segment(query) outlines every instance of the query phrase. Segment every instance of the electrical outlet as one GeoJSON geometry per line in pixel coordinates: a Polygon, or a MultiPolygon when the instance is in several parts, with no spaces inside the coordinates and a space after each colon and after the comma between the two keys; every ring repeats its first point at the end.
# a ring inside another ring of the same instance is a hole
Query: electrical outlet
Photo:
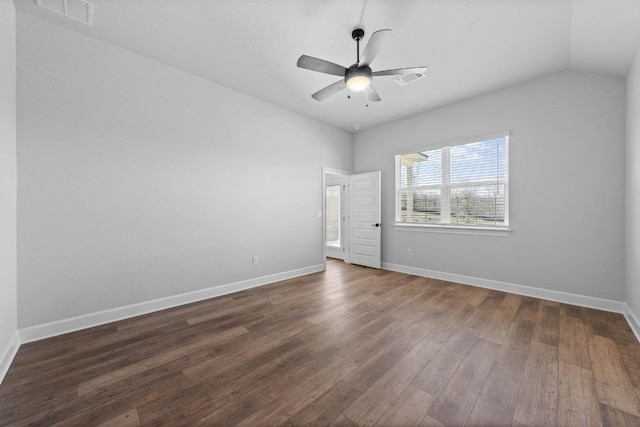
{"type": "Polygon", "coordinates": [[[412,256],[413,255],[413,251],[412,248],[407,248],[407,254],[408,256],[412,256]]]}
{"type": "Polygon", "coordinates": [[[258,265],[259,261],[258,256],[253,256],[252,259],[252,265],[258,265]]]}

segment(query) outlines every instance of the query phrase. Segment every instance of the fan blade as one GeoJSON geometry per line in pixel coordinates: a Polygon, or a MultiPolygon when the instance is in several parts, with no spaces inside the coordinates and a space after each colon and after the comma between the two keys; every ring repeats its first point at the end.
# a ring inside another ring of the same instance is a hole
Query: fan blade
{"type": "Polygon", "coordinates": [[[398,69],[386,70],[374,72],[371,74],[374,76],[385,76],[402,75],[414,73],[422,73],[426,72],[427,68],[426,66],[422,67],[402,68],[398,69]]]}
{"type": "Polygon", "coordinates": [[[362,66],[370,66],[370,65],[378,54],[384,45],[384,41],[391,31],[390,29],[384,29],[376,31],[372,34],[368,43],[360,59],[359,65],[362,66]]]}
{"type": "Polygon", "coordinates": [[[314,99],[318,101],[322,101],[336,94],[345,88],[346,88],[346,84],[343,78],[341,80],[329,85],[322,89],[311,95],[314,99]]]}
{"type": "Polygon", "coordinates": [[[364,91],[367,99],[368,101],[373,102],[381,101],[381,99],[376,91],[373,87],[374,86],[369,85],[364,91]]]}
{"type": "Polygon", "coordinates": [[[331,62],[324,60],[312,57],[306,55],[302,55],[297,62],[297,66],[301,68],[307,69],[313,71],[344,77],[346,72],[346,68],[331,62]]]}

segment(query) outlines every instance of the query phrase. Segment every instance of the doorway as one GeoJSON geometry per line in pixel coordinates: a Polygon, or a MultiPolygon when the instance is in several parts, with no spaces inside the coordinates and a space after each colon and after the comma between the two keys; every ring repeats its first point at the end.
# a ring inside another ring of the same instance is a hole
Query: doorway
{"type": "Polygon", "coordinates": [[[324,233],[325,259],[327,257],[345,261],[346,256],[347,238],[347,220],[348,210],[347,206],[348,202],[347,197],[347,182],[348,172],[342,171],[332,170],[325,168],[324,173],[324,233]]]}
{"type": "Polygon", "coordinates": [[[348,172],[323,167],[323,261],[326,267],[327,258],[337,259],[348,263],[352,263],[375,268],[381,268],[380,175],[380,171],[360,174],[352,174],[348,172]]]}

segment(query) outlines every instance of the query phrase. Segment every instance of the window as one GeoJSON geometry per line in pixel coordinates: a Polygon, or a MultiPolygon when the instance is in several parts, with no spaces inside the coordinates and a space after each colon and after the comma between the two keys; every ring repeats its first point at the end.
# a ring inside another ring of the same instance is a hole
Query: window
{"type": "Polygon", "coordinates": [[[396,155],[396,223],[401,224],[450,226],[451,227],[504,228],[508,227],[508,134],[504,133],[495,136],[475,139],[464,143],[441,146],[436,148],[410,152],[396,155]]]}

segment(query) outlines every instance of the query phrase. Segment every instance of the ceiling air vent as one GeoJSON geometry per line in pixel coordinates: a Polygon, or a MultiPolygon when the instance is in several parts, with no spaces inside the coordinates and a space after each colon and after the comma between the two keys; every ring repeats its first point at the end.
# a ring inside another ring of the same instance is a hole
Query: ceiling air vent
{"type": "Polygon", "coordinates": [[[425,73],[409,73],[411,74],[406,74],[393,79],[394,82],[401,86],[405,86],[416,81],[421,79],[425,77],[425,73]]]}
{"type": "Polygon", "coordinates": [[[84,24],[92,26],[93,22],[94,4],[83,0],[37,0],[38,6],[53,12],[57,13],[84,24]]]}

